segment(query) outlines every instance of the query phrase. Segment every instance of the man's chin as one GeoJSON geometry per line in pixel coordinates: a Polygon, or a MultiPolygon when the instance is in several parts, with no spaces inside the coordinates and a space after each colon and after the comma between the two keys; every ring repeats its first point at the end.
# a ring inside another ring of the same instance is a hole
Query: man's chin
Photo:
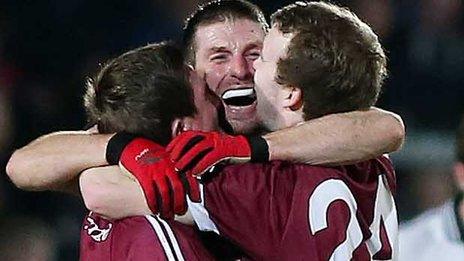
{"type": "Polygon", "coordinates": [[[239,120],[233,119],[228,121],[232,128],[234,132],[234,134],[254,134],[259,132],[260,130],[260,125],[256,118],[252,119],[247,119],[239,120]]]}

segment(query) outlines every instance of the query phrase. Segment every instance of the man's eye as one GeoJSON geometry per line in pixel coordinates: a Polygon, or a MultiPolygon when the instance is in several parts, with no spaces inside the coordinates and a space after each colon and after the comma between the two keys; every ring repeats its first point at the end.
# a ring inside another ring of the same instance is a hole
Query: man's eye
{"type": "Polygon", "coordinates": [[[260,57],[260,53],[258,52],[254,53],[249,53],[247,56],[249,59],[254,60],[258,59],[260,57]]]}
{"type": "Polygon", "coordinates": [[[225,61],[227,59],[227,55],[223,54],[218,54],[220,55],[215,55],[211,57],[210,56],[210,61],[217,62],[225,61]]]}

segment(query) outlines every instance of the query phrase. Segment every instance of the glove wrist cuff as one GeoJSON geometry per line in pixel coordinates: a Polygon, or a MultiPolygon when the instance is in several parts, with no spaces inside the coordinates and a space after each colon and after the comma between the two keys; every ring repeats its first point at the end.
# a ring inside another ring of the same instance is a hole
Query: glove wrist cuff
{"type": "Polygon", "coordinates": [[[251,162],[268,162],[269,160],[269,147],[267,141],[261,136],[248,136],[247,139],[249,143],[251,152],[251,162]]]}
{"type": "Polygon", "coordinates": [[[132,134],[125,132],[118,132],[109,140],[106,149],[106,159],[109,165],[117,165],[119,162],[122,153],[124,149],[132,140],[136,138],[136,136],[132,134]]]}

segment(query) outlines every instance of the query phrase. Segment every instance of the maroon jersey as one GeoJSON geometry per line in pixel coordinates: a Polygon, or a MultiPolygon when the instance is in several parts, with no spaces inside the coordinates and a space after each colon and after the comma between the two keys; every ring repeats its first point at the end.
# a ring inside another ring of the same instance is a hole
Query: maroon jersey
{"type": "Polygon", "coordinates": [[[197,233],[193,227],[181,224],[174,221],[165,221],[155,216],[137,216],[114,221],[111,222],[94,214],[89,214],[85,219],[81,232],[80,255],[80,260],[104,260],[113,261],[120,260],[179,260],[213,260],[213,258],[206,250],[197,236],[197,233]]]}
{"type": "Polygon", "coordinates": [[[251,259],[264,260],[383,260],[395,259],[397,240],[397,216],[392,193],[395,189],[395,175],[390,161],[385,156],[377,159],[353,165],[329,168],[290,163],[277,161],[264,164],[246,164],[226,167],[221,173],[203,186],[203,203],[199,204],[189,203],[192,214],[201,230],[214,230],[219,234],[227,237],[240,247],[251,259]]]}

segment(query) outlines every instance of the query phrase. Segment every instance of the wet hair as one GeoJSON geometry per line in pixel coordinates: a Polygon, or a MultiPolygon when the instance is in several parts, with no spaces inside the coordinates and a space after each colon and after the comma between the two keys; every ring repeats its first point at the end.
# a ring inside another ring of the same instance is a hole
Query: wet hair
{"type": "Polygon", "coordinates": [[[224,22],[229,19],[248,19],[257,23],[260,24],[265,32],[269,29],[264,15],[258,6],[247,1],[243,0],[214,0],[216,1],[211,1],[197,7],[197,9],[186,19],[183,30],[183,47],[186,60],[189,64],[193,64],[195,61],[195,54],[196,50],[195,41],[195,35],[199,27],[219,22],[224,22]]]}
{"type": "Polygon", "coordinates": [[[303,95],[303,109],[306,120],[319,117],[328,114],[363,109],[367,109],[376,103],[384,80],[387,74],[386,65],[386,57],[377,36],[368,25],[347,9],[326,2],[297,2],[281,9],[274,13],[271,18],[272,25],[277,27],[283,34],[293,34],[286,56],[278,62],[276,81],[281,84],[301,88],[303,95]]]}

